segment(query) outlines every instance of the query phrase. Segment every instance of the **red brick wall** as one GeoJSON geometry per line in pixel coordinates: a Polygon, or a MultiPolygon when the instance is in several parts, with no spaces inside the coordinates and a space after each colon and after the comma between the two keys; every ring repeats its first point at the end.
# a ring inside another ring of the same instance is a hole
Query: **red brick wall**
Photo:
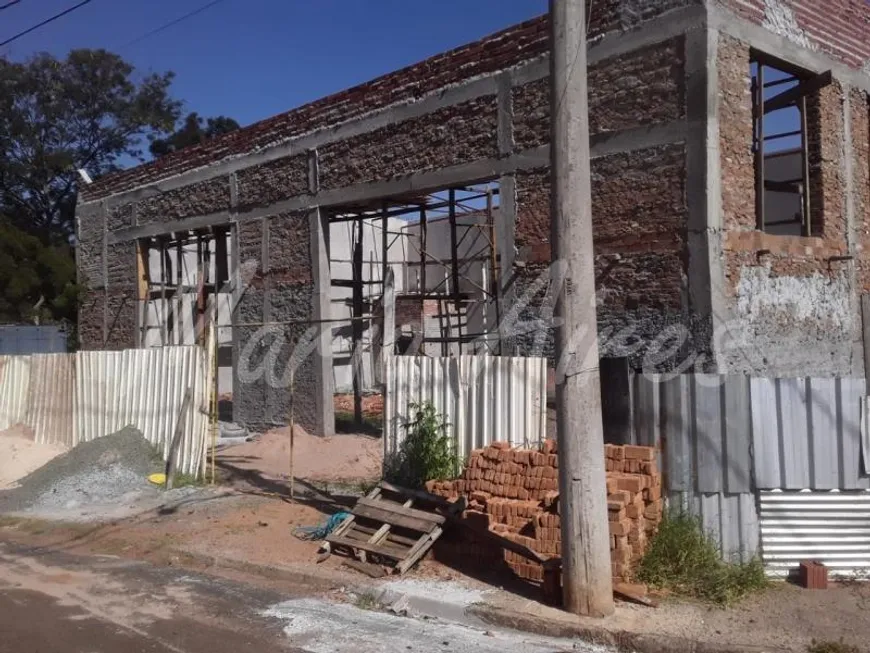
{"type": "MultiPolygon", "coordinates": [[[[795,19],[798,28],[802,30],[812,45],[820,50],[854,68],[861,68],[870,58],[870,5],[864,0],[774,0],[774,4],[791,12],[795,19]]],[[[716,0],[722,5],[744,18],[761,25],[766,25],[765,0],[716,0]]],[[[768,24],[772,17],[768,16],[767,20],[768,24]]]]}

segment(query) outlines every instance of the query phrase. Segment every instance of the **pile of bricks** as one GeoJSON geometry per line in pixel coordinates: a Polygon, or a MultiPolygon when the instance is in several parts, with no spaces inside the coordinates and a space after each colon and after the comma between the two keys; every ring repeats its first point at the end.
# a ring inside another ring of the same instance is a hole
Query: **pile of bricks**
{"type": "MultiPolygon", "coordinates": [[[[486,448],[473,451],[460,479],[452,481],[431,482],[426,486],[430,492],[449,499],[465,496],[469,503],[464,518],[529,548],[545,557],[559,557],[561,553],[561,529],[558,487],[558,457],[554,441],[548,439],[540,450],[512,449],[507,443],[495,442],[486,448]]],[[[661,476],[657,468],[655,449],[647,447],[606,445],[608,509],[613,578],[618,581],[628,580],[633,566],[643,554],[650,536],[658,526],[662,515],[661,476]]],[[[503,551],[504,561],[518,577],[533,581],[543,581],[543,566],[515,552],[503,551]]],[[[493,549],[469,542],[464,555],[479,556],[484,563],[493,549]]]]}

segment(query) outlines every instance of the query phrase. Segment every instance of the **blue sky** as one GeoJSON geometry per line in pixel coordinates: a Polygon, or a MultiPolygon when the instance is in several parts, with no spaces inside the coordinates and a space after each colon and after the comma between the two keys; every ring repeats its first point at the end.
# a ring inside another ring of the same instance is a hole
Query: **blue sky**
{"type": "MultiPolygon", "coordinates": [[[[0,53],[18,60],[44,50],[62,57],[70,48],[102,48],[117,51],[142,71],[176,71],[173,95],[185,101],[185,109],[206,116],[223,114],[248,124],[359,83],[546,12],[547,0],[225,0],[208,10],[139,43],[123,48],[131,41],[166,22],[206,4],[206,0],[93,0],[90,4],[6,46],[0,53]]],[[[76,3],[76,0],[26,0],[0,13],[0,41],[76,3]]]]}

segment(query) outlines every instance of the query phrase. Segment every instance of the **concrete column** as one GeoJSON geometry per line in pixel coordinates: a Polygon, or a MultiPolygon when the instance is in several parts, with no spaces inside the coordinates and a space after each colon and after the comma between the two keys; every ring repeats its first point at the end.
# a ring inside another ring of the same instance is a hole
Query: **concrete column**
{"type": "MultiPolygon", "coordinates": [[[[329,226],[328,217],[317,208],[313,208],[309,213],[309,227],[311,242],[311,255],[314,287],[312,294],[311,316],[314,321],[330,319],[330,300],[331,278],[329,266],[328,243],[329,226]]],[[[334,435],[335,429],[334,405],[333,401],[334,388],[331,323],[320,324],[321,329],[315,354],[315,368],[317,407],[317,433],[326,436],[334,435]]]]}

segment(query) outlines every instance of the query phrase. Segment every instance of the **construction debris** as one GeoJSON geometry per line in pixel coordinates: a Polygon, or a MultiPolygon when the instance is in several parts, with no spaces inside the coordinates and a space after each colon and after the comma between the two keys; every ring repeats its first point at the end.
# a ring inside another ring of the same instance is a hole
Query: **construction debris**
{"type": "Polygon", "coordinates": [[[382,481],[367,496],[360,499],[349,517],[325,538],[324,550],[331,551],[335,549],[349,551],[362,562],[367,563],[369,556],[392,565],[392,572],[403,574],[425,555],[441,534],[447,515],[439,512],[439,508],[447,513],[458,508],[461,504],[451,505],[425,493],[406,489],[382,481]]]}
{"type": "Polygon", "coordinates": [[[0,512],[43,511],[60,511],[91,504],[116,502],[124,496],[137,491],[157,491],[148,482],[148,475],[160,468],[161,462],[154,449],[138,430],[129,426],[116,433],[85,442],[58,456],[20,480],[19,487],[0,494],[0,512]]]}

